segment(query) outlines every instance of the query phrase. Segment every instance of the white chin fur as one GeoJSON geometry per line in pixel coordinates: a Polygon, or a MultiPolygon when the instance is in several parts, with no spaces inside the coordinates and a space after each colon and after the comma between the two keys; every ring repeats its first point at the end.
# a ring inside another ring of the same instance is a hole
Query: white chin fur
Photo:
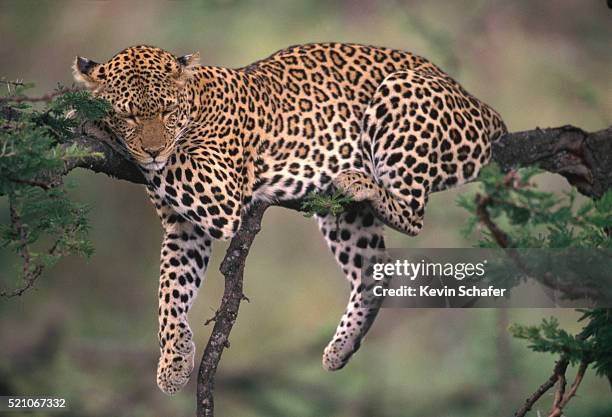
{"type": "Polygon", "coordinates": [[[166,161],[162,161],[158,162],[151,162],[143,164],[141,166],[147,170],[156,171],[160,170],[164,168],[166,164],[166,161]]]}

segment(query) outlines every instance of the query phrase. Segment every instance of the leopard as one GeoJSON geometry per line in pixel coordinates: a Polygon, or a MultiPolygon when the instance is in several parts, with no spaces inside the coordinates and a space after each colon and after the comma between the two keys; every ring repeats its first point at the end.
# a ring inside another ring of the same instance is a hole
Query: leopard
{"type": "Polygon", "coordinates": [[[194,367],[195,343],[187,318],[210,261],[213,241],[230,239],[240,230],[242,219],[256,202],[278,205],[306,199],[316,193],[340,192],[356,203],[340,214],[316,214],[316,222],[331,252],[350,284],[349,301],[331,340],[323,352],[322,366],[329,371],[343,368],[358,349],[382,305],[367,282],[366,262],[385,256],[384,226],[414,237],[422,230],[428,195],[475,180],[481,168],[489,162],[493,142],[508,132],[501,116],[429,60],[403,50],[350,43],[325,42],[291,46],[242,68],[201,65],[198,52],[179,56],[158,47],[139,45],[124,49],[102,64],[77,55],[73,65],[74,78],[95,96],[109,102],[113,108],[99,124],[109,135],[109,144],[138,166],[146,179],[146,190],[163,226],[159,285],[158,334],[160,354],[157,371],[157,386],[168,395],[178,392],[189,380],[194,367]]]}

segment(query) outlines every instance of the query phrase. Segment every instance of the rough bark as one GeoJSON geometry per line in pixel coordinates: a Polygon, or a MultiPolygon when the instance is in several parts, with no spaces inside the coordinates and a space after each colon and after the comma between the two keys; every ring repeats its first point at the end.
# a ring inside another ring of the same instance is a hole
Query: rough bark
{"type": "Polygon", "coordinates": [[[493,145],[493,159],[505,170],[521,166],[536,165],[547,171],[562,175],[584,195],[595,198],[600,197],[612,186],[612,126],[596,132],[589,133],[579,128],[568,125],[562,127],[532,130],[507,134],[493,145]]]}
{"type": "MultiPolygon", "coordinates": [[[[525,166],[539,166],[544,170],[562,175],[584,195],[597,198],[612,187],[612,126],[596,132],[587,132],[575,126],[568,125],[559,127],[508,133],[493,144],[493,159],[505,170],[525,166]]],[[[138,168],[118,153],[105,144],[103,140],[86,135],[82,135],[74,139],[76,143],[89,150],[103,154],[105,158],[96,158],[92,157],[69,161],[66,165],[66,172],[76,168],[83,168],[134,183],[142,184],[146,181],[138,168]]],[[[299,209],[299,202],[289,202],[282,205],[290,208],[299,209]]]]}
{"type": "Polygon", "coordinates": [[[229,346],[229,335],[236,320],[241,301],[247,298],[243,295],[243,275],[247,257],[255,236],[260,230],[262,217],[268,205],[263,203],[255,203],[249,212],[245,214],[239,233],[232,239],[220,268],[221,273],[225,276],[224,293],[218,310],[210,321],[214,321],[214,327],[203,354],[198,373],[197,392],[197,416],[213,417],[214,413],[214,401],[213,396],[216,371],[224,349],[229,346]]]}

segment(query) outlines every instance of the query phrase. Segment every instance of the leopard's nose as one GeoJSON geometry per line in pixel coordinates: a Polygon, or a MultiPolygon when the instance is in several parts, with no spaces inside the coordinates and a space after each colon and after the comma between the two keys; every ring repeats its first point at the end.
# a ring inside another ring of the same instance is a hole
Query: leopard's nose
{"type": "Polygon", "coordinates": [[[153,158],[157,157],[161,152],[163,150],[163,146],[161,147],[155,148],[151,148],[145,149],[145,152],[153,158]]]}

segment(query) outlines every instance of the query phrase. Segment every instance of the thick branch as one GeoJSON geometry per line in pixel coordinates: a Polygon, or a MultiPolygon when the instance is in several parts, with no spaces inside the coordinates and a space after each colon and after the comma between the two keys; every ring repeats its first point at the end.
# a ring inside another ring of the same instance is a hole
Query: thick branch
{"type": "MultiPolygon", "coordinates": [[[[608,190],[612,188],[612,126],[596,132],[588,133],[579,128],[569,125],[555,128],[538,129],[507,134],[493,144],[493,159],[505,170],[522,166],[539,166],[545,170],[562,175],[584,195],[596,198],[600,197],[608,190]]],[[[88,150],[104,153],[104,158],[86,158],[67,162],[66,172],[78,167],[83,168],[135,183],[144,183],[144,179],[139,169],[100,140],[89,135],[83,134],[76,138],[75,142],[88,150]]],[[[300,206],[299,202],[286,202],[283,206],[299,210],[300,206]]]]}
{"type": "Polygon", "coordinates": [[[248,213],[244,214],[242,226],[239,231],[231,241],[220,269],[225,278],[224,292],[220,306],[213,319],[215,323],[210,337],[202,357],[198,374],[197,389],[197,417],[212,417],[214,413],[214,403],[213,399],[215,376],[218,364],[221,358],[224,348],[229,347],[229,335],[236,320],[240,303],[245,297],[243,293],[243,276],[246,259],[255,236],[260,230],[262,217],[268,205],[264,203],[255,203],[248,213]]]}
{"type": "MultiPolygon", "coordinates": [[[[111,177],[139,184],[145,184],[146,181],[141,171],[137,166],[107,144],[108,138],[103,136],[103,133],[87,124],[82,126],[81,133],[73,142],[85,150],[102,155],[102,157],[91,156],[83,158],[74,158],[65,162],[65,172],[67,173],[76,168],[83,168],[98,173],[103,173],[111,177]]],[[[64,146],[69,146],[73,144],[67,144],[64,146]]]]}
{"type": "Polygon", "coordinates": [[[612,187],[612,126],[596,132],[588,133],[579,128],[569,125],[562,127],[532,130],[507,134],[493,145],[493,159],[505,170],[522,166],[539,166],[543,169],[563,176],[583,194],[590,197],[600,197],[612,187]]]}

